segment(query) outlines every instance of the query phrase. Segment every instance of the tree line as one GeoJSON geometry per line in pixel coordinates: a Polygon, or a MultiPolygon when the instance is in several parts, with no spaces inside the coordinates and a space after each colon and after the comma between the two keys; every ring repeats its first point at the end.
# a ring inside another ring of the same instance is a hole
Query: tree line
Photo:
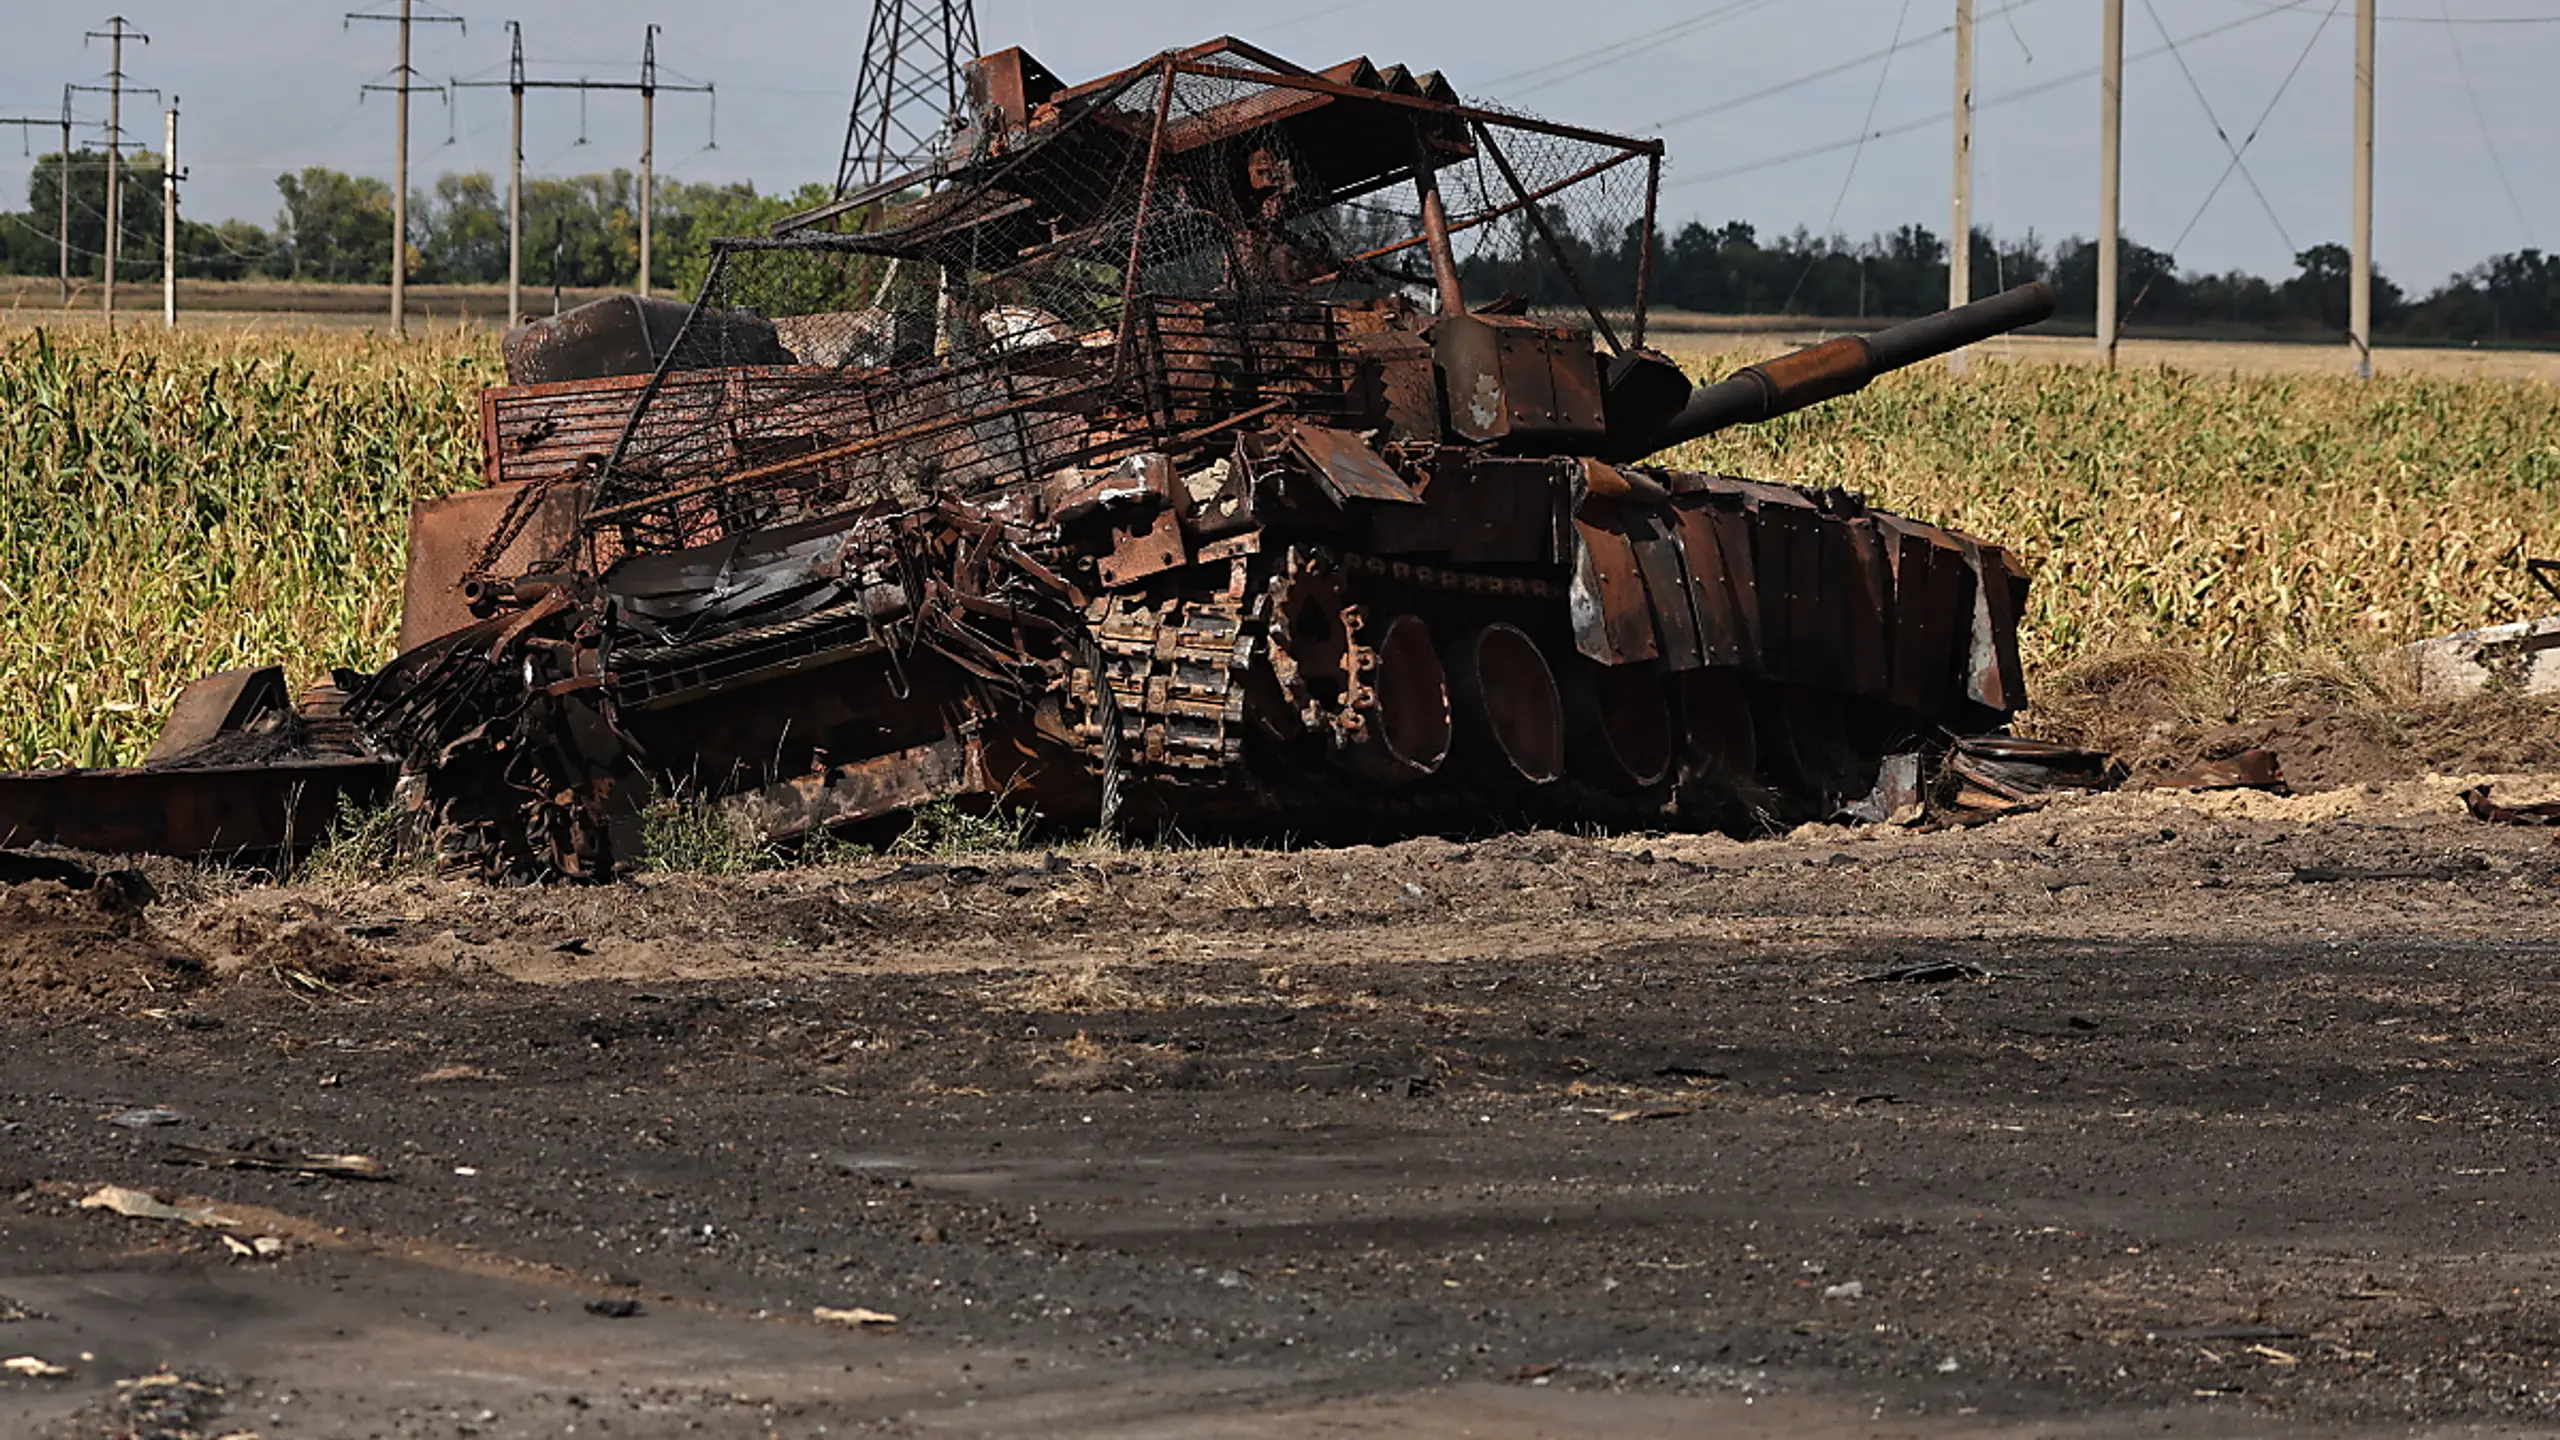
{"type": "MultiPolygon", "coordinates": [[[[1774,237],[1738,220],[1718,225],[1694,222],[1655,237],[1654,301],[1665,308],[1719,314],[1899,317],[1940,309],[1947,293],[1948,240],[1918,223],[1859,241],[1799,229],[1774,237]]],[[[385,284],[390,276],[391,190],[382,181],[313,166],[277,179],[281,207],[273,223],[181,221],[177,268],[184,277],[385,284]]],[[[2288,277],[2181,269],[2173,255],[2128,239],[2120,244],[2121,289],[2128,327],[2310,335],[2342,331],[2347,321],[2349,252],[2332,243],[2301,251],[2288,277]]],[[[2528,249],[2493,256],[2417,296],[2378,273],[2373,291],[2376,331],[2401,338],[2451,343],[2560,341],[2560,257],[2528,249]]],[[[524,281],[530,286],[606,287],[631,284],[637,269],[636,180],[629,170],[526,182],[524,281]]],[[[498,284],[506,277],[505,189],[487,173],[445,174],[411,199],[410,278],[420,283],[498,284]]],[[[107,156],[86,150],[36,161],[24,212],[0,212],[0,273],[54,274],[63,185],[69,185],[72,271],[82,278],[102,276],[107,156]]],[[[775,219],[829,198],[823,185],[769,196],[746,184],[660,183],[655,194],[655,285],[683,294],[700,283],[712,237],[760,232],[775,219]]],[[[2063,318],[2094,321],[2096,243],[2084,238],[2002,237],[1978,228],[1971,236],[1973,285],[1980,295],[2032,279],[2053,284],[2063,318]]],[[[142,281],[159,274],[162,231],[159,161],[145,153],[122,160],[120,277],[142,281]]],[[[1579,229],[1561,209],[1547,217],[1585,282],[1607,299],[1632,294],[1642,232],[1579,229]]],[[[1478,258],[1465,267],[1470,293],[1517,292],[1540,308],[1572,309],[1577,299],[1557,267],[1478,258]]]]}

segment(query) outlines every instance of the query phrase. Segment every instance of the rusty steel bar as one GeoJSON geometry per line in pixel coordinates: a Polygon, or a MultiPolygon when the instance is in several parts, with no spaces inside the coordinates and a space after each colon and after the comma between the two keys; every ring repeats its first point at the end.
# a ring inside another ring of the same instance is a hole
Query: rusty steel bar
{"type": "Polygon", "coordinates": [[[1437,183],[1437,168],[1419,120],[1411,128],[1411,144],[1414,154],[1414,181],[1419,199],[1423,229],[1433,273],[1439,313],[1444,316],[1466,314],[1461,281],[1450,237],[1448,214],[1437,183]]]}
{"type": "Polygon", "coordinates": [[[861,440],[647,496],[588,513],[589,525],[610,523],[645,514],[675,502],[732,490],[748,483],[802,470],[819,464],[863,456],[1022,411],[1035,410],[1106,393],[1107,387],[1096,384],[1033,397],[1014,403],[977,410],[960,419],[942,418],[904,430],[861,440]]]}
{"type": "Polygon", "coordinates": [[[1118,334],[1111,384],[1116,389],[1126,377],[1133,342],[1132,321],[1135,310],[1146,225],[1159,171],[1174,90],[1174,72],[1169,62],[1159,73],[1159,92],[1154,109],[1149,145],[1134,219],[1118,318],[1118,334]]]}
{"type": "Polygon", "coordinates": [[[1621,354],[1625,349],[1593,295],[1584,283],[1565,248],[1538,206],[1528,200],[1526,190],[1508,157],[1494,140],[1489,127],[1478,122],[1475,127],[1480,142],[1494,161],[1497,170],[1521,205],[1524,212],[1549,249],[1565,278],[1612,352],[1621,354]]]}
{"type": "Polygon", "coordinates": [[[1664,153],[1664,142],[1658,138],[1640,139],[1503,112],[1480,109],[1463,103],[1452,104],[1334,81],[1318,76],[1279,74],[1177,59],[1171,68],[1195,75],[1257,85],[1313,91],[1341,98],[1368,101],[1471,121],[1478,121],[1545,135],[1623,149],[1628,155],[1664,153]]]}
{"type": "Polygon", "coordinates": [[[1631,344],[1636,348],[1643,348],[1647,324],[1656,246],[1657,205],[1660,186],[1662,157],[1656,154],[1649,156],[1636,289],[1634,297],[1631,344]]]}

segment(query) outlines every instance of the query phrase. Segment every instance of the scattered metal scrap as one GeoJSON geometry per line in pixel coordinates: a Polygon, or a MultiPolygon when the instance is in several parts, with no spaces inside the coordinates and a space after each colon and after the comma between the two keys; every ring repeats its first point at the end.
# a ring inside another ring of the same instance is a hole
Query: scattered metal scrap
{"type": "MultiPolygon", "coordinates": [[[[635,859],[642,800],[672,784],[724,802],[778,840],[948,800],[1029,805],[1061,824],[1401,828],[1534,821],[1746,826],[1836,814],[1902,755],[1914,788],[1959,735],[1995,729],[2026,700],[2015,636],[2027,579],[1999,546],[1872,508],[1847,489],[1803,490],[1647,462],[1670,448],[1852,392],[1882,373],[2045,318],[2054,301],[2042,285],[1775,359],[1698,389],[1644,342],[1661,145],[1468,104],[1439,76],[1356,60],[1319,72],[1226,38],[1071,87],[1015,49],[971,66],[969,120],[937,163],[785,223],[775,236],[719,241],[696,304],[587,311],[509,337],[511,383],[481,397],[485,489],[417,509],[399,658],[285,708],[280,677],[234,673],[182,708],[179,750],[146,770],[61,777],[133,823],[98,825],[0,782],[0,825],[191,853],[307,840],[338,801],[396,792],[462,861],[494,874],[608,877],[635,859]],[[1589,326],[1527,314],[1528,293],[1571,295],[1589,326]],[[222,746],[282,747],[243,767],[222,746]]],[[[2003,795],[2090,762],[2011,742],[1953,747],[1964,784],[2003,795]]]]}
{"type": "Polygon", "coordinates": [[[2491,785],[2481,784],[2462,791],[2460,797],[2469,813],[2476,819],[2484,822],[2539,827],[2560,826],[2560,802],[2539,802],[2513,806],[2496,803],[2491,798],[2491,785]]]}

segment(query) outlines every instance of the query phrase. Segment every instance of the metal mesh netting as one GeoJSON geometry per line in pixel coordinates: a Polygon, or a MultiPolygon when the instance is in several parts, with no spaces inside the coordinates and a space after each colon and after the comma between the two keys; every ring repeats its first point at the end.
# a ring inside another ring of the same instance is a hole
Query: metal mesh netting
{"type": "Polygon", "coordinates": [[[1428,157],[1470,303],[1508,294],[1539,307],[1623,309],[1635,303],[1649,184],[1650,147],[1460,104],[1436,78],[1352,64],[1318,76],[1283,70],[1249,49],[1212,46],[1063,92],[1026,126],[986,116],[918,186],[875,197],[849,217],[862,231],[723,241],[683,337],[651,383],[589,502],[588,531],[613,553],[672,548],[818,511],[873,505],[901,508],[1093,465],[1264,409],[1319,416],[1347,402],[1358,310],[1325,302],[1405,296],[1427,310],[1433,286],[1419,176],[1428,157]]]}

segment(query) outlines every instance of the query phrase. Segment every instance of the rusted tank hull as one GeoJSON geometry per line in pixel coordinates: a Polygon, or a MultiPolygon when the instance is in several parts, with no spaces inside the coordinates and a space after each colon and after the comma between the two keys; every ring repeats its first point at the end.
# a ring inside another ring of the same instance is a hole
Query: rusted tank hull
{"type": "Polygon", "coordinates": [[[0,847],[49,844],[108,854],[147,853],[208,860],[264,862],[307,851],[329,834],[334,819],[347,809],[383,804],[389,798],[397,767],[384,759],[342,758],[179,769],[72,769],[0,773],[0,847]]]}

